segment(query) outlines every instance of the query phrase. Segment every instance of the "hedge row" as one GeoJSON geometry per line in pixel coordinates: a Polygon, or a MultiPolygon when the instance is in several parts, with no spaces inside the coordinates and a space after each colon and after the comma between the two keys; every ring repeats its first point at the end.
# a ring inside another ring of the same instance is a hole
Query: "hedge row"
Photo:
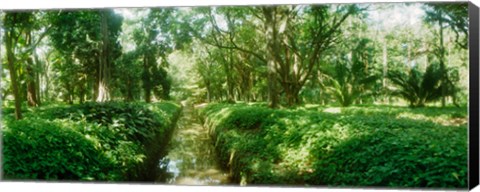
{"type": "Polygon", "coordinates": [[[88,103],[80,105],[45,107],[26,113],[24,119],[18,121],[13,119],[12,114],[4,114],[3,122],[7,125],[3,128],[3,171],[5,179],[56,180],[84,180],[107,181],[146,181],[154,179],[156,172],[155,168],[158,161],[164,155],[164,149],[168,142],[173,128],[179,115],[180,107],[174,103],[166,102],[149,104],[135,103],[122,103],[109,102],[105,103],[88,103]]]}
{"type": "MultiPolygon", "coordinates": [[[[221,164],[230,171],[234,181],[245,184],[254,184],[258,185],[269,184],[346,186],[381,186],[404,187],[455,188],[467,188],[467,127],[465,123],[450,125],[438,121],[439,114],[433,109],[415,109],[396,107],[358,107],[330,109],[326,108],[300,109],[284,109],[274,110],[261,106],[250,106],[246,104],[211,104],[198,111],[213,138],[221,164]]],[[[447,122],[466,117],[466,108],[453,108],[444,111],[447,122]]]]}

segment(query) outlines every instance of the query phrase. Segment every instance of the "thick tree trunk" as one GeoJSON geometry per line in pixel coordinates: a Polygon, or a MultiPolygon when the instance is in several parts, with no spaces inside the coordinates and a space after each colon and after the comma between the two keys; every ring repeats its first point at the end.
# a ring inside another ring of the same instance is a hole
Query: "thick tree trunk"
{"type": "MultiPolygon", "coordinates": [[[[7,61],[10,75],[11,79],[11,84],[14,97],[15,109],[15,117],[17,120],[22,118],[21,109],[21,104],[19,92],[18,87],[19,89],[17,77],[17,73],[15,67],[15,63],[14,46],[13,42],[12,42],[15,37],[14,33],[14,29],[11,25],[10,28],[6,30],[5,39],[5,46],[7,57],[7,61]]],[[[7,19],[12,19],[11,24],[15,23],[16,17],[16,13],[6,13],[5,17],[4,18],[4,23],[7,23],[7,19]]]]}
{"type": "Polygon", "coordinates": [[[109,87],[110,69],[108,56],[109,58],[109,39],[108,41],[109,36],[107,16],[107,12],[106,11],[102,11],[100,12],[101,16],[101,23],[102,45],[102,50],[100,56],[99,68],[98,75],[99,76],[98,81],[98,95],[96,101],[99,102],[104,102],[110,100],[109,87]]]}
{"type": "Polygon", "coordinates": [[[263,13],[265,17],[265,26],[267,46],[267,70],[268,92],[268,96],[270,103],[270,108],[276,108],[278,105],[278,100],[276,72],[276,65],[277,65],[275,57],[276,51],[278,47],[277,38],[277,34],[278,32],[276,28],[276,10],[275,12],[276,7],[263,7],[263,13]]]}

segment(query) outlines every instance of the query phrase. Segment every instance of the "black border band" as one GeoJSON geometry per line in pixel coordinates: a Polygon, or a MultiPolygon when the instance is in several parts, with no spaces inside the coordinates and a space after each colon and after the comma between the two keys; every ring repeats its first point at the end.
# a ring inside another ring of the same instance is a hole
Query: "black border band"
{"type": "Polygon", "coordinates": [[[479,71],[479,25],[479,9],[476,5],[471,2],[469,2],[469,63],[469,80],[469,127],[469,175],[468,173],[469,189],[471,190],[479,184],[479,78],[480,80],[479,71]]]}

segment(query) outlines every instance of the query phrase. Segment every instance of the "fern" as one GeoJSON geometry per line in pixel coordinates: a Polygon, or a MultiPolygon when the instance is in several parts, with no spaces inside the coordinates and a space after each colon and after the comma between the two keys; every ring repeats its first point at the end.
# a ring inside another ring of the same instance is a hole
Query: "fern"
{"type": "MultiPolygon", "coordinates": [[[[397,70],[391,71],[387,75],[391,82],[399,88],[396,90],[391,90],[392,95],[401,97],[408,101],[409,101],[411,107],[423,107],[426,103],[436,101],[442,98],[442,86],[446,86],[446,96],[454,96],[456,89],[454,85],[449,78],[445,78],[447,82],[442,83],[442,75],[450,76],[447,74],[443,74],[438,63],[433,63],[427,67],[425,72],[420,71],[417,67],[412,68],[409,72],[405,72],[397,70]]],[[[449,73],[448,69],[445,73],[449,73]]]]}

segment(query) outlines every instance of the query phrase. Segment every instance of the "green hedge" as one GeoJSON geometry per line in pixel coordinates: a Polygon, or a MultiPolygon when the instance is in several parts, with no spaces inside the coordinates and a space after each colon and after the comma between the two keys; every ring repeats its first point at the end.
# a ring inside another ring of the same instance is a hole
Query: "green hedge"
{"type": "Polygon", "coordinates": [[[10,123],[3,133],[3,170],[6,179],[41,179],[80,180],[87,180],[97,178],[103,181],[114,174],[108,174],[109,170],[113,170],[113,163],[100,151],[95,146],[94,142],[88,139],[77,131],[58,122],[51,122],[40,119],[27,119],[10,123]]]}
{"type": "Polygon", "coordinates": [[[3,132],[4,140],[3,148],[4,152],[3,162],[5,178],[10,179],[78,180],[87,180],[148,181],[155,177],[156,170],[153,162],[157,162],[163,155],[175,123],[180,111],[180,107],[174,103],[166,102],[149,104],[141,103],[122,103],[109,102],[105,103],[88,103],[80,105],[44,107],[25,114],[25,118],[19,121],[13,120],[8,114],[3,118],[6,125],[3,132]]]}
{"type": "Polygon", "coordinates": [[[209,128],[222,165],[230,170],[234,181],[242,183],[255,184],[325,185],[332,186],[380,186],[403,187],[458,188],[467,188],[467,126],[463,122],[455,125],[448,124],[466,116],[466,108],[453,108],[445,110],[445,114],[439,113],[432,108],[415,109],[383,106],[379,107],[371,106],[330,109],[325,108],[293,109],[274,110],[263,107],[244,104],[210,104],[199,112],[204,122],[205,126],[209,128]]]}

